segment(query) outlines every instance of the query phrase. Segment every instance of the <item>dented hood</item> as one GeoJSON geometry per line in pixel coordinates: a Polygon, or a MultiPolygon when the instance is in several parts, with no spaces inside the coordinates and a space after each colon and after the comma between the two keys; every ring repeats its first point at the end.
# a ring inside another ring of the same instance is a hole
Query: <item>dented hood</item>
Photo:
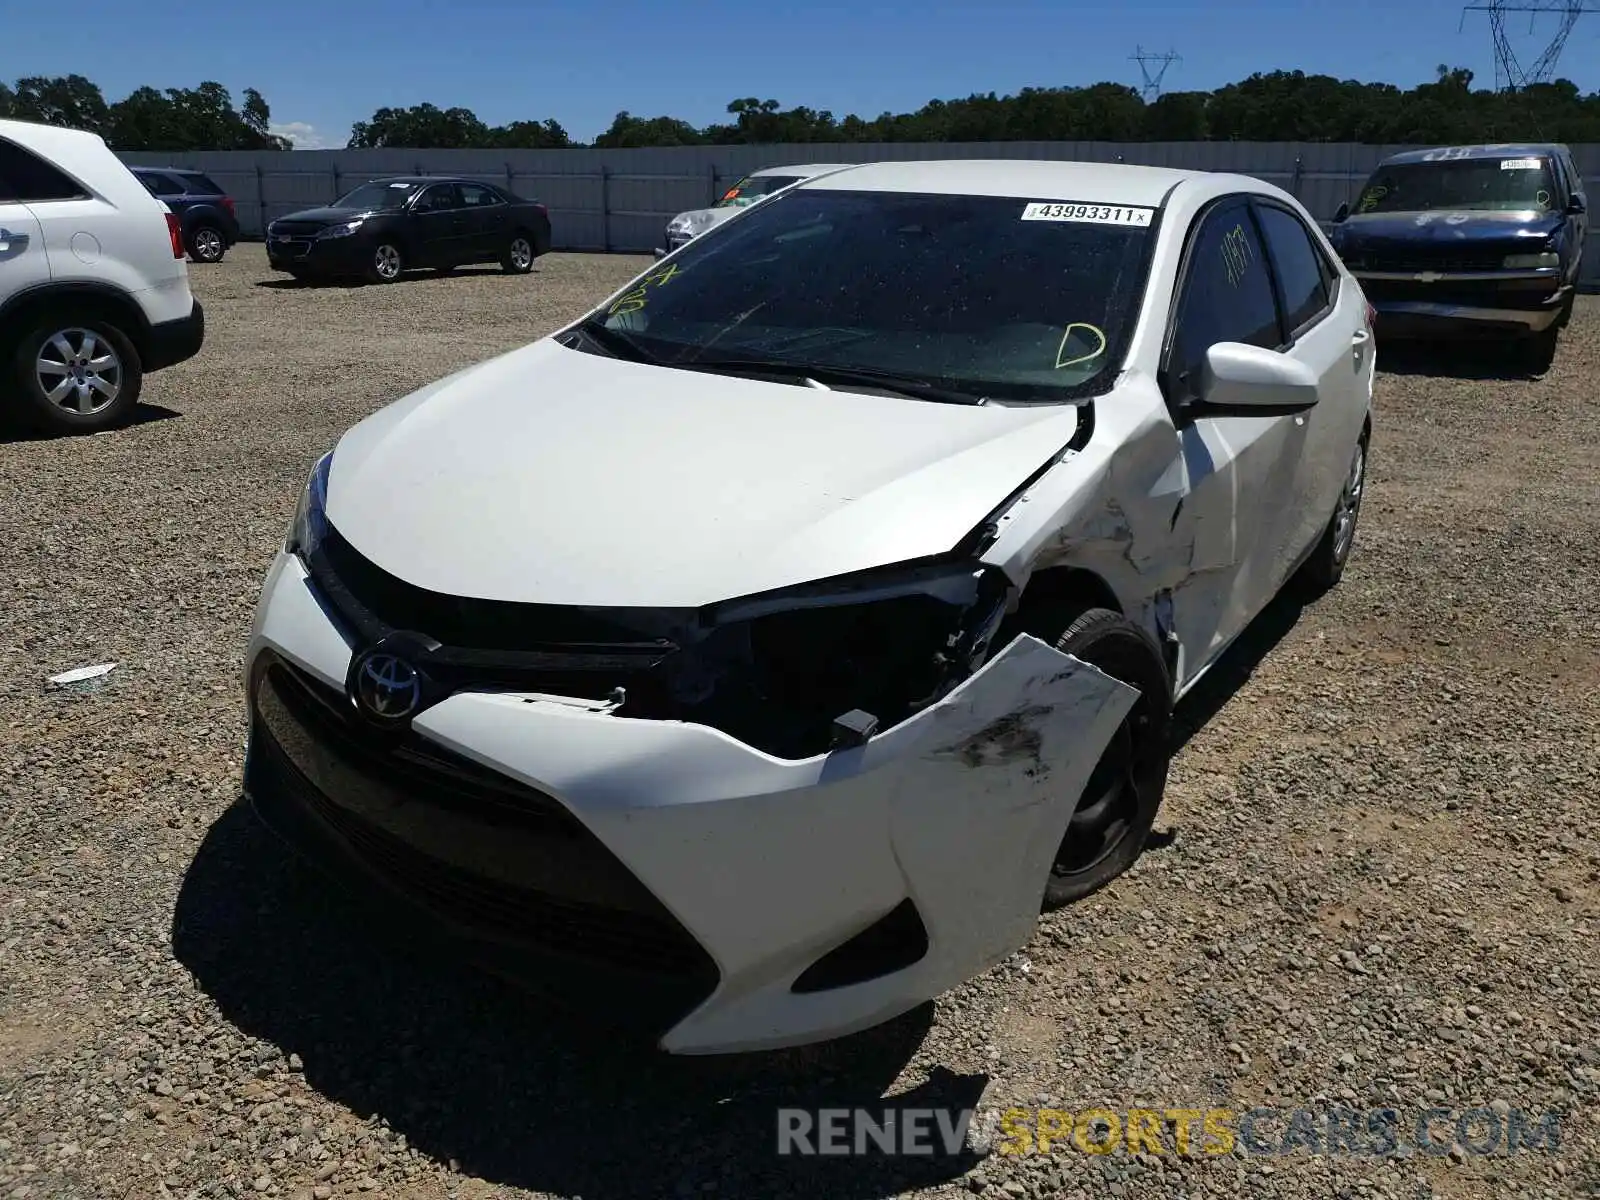
{"type": "Polygon", "coordinates": [[[966,406],[817,389],[638,364],[585,353],[546,339],[431,384],[370,417],[346,433],[336,450],[328,485],[328,519],[362,555],[414,586],[454,595],[517,602],[604,606],[692,607],[948,551],[1070,440],[1079,419],[1074,406],[966,406]]]}

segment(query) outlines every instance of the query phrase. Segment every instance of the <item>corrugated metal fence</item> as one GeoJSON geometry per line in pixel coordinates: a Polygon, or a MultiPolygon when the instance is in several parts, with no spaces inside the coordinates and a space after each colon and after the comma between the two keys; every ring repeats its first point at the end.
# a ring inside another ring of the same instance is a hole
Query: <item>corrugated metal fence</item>
{"type": "MultiPolygon", "coordinates": [[[[268,221],[297,209],[323,204],[371,177],[403,173],[449,173],[498,181],[549,206],[557,249],[645,251],[660,243],[663,226],[675,213],[709,204],[739,177],[755,169],[792,163],[965,158],[1019,158],[1112,162],[1245,173],[1279,185],[1297,196],[1317,218],[1327,220],[1384,155],[1410,147],[1349,144],[1221,142],[1143,143],[1067,142],[984,142],[672,147],[625,150],[337,150],[275,152],[125,153],[128,163],[203,169],[234,195],[246,236],[259,236],[268,221]]],[[[1573,147],[1591,197],[1600,196],[1600,144],[1573,147]]],[[[1592,244],[1586,257],[1588,281],[1600,283],[1600,244],[1592,244]]]]}

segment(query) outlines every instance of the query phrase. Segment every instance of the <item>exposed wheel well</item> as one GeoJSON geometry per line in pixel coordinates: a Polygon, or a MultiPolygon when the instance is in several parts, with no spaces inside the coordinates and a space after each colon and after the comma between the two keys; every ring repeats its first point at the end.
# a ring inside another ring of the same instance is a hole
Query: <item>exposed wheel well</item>
{"type": "Polygon", "coordinates": [[[1018,609],[1009,620],[1015,632],[1026,632],[1053,640],[1061,632],[1060,615],[1069,608],[1103,608],[1125,615],[1122,604],[1106,581],[1094,572],[1079,567],[1055,567],[1036,572],[1025,586],[1018,609]]]}

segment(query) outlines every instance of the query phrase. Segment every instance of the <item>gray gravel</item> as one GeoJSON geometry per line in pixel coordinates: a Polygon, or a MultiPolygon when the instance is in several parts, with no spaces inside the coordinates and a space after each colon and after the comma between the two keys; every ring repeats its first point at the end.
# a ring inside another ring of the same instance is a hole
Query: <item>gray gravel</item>
{"type": "Polygon", "coordinates": [[[1182,714],[1184,731],[1155,848],[1132,873],[1086,904],[1048,917],[1022,954],[914,1015],[844,1043],[774,1056],[688,1062],[644,1054],[473,974],[374,937],[368,916],[289,859],[237,805],[243,727],[238,668],[260,581],[311,462],[348,424],[413,387],[543,333],[627,279],[646,259],[552,254],[526,279],[479,271],[366,289],[277,287],[257,246],[238,247],[221,266],[191,268],[211,326],[203,355],[150,380],[143,424],[89,439],[0,443],[0,1197],[934,1196],[1565,1197],[1600,1194],[1598,909],[1600,522],[1600,300],[1585,297],[1547,378],[1496,377],[1492,357],[1402,358],[1385,347],[1371,482],[1355,557],[1342,587],[1308,609],[1280,602],[1182,714]],[[928,1160],[777,1160],[774,1106],[875,1105],[886,1094],[905,1102],[1088,1108],[1324,1105],[1569,1110],[1558,1153],[1430,1158],[1000,1155],[928,1160]],[[46,675],[111,659],[121,664],[98,692],[49,691],[46,675]]]}

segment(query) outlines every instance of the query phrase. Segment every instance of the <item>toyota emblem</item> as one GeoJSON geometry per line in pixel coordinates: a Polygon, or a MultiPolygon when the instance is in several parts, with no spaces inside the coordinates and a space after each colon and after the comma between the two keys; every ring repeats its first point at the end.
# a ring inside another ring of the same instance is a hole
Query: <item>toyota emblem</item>
{"type": "Polygon", "coordinates": [[[417,669],[401,658],[391,653],[375,651],[364,656],[353,673],[352,697],[359,709],[366,715],[379,721],[396,722],[406,719],[416,711],[422,699],[422,679],[417,669]]]}

